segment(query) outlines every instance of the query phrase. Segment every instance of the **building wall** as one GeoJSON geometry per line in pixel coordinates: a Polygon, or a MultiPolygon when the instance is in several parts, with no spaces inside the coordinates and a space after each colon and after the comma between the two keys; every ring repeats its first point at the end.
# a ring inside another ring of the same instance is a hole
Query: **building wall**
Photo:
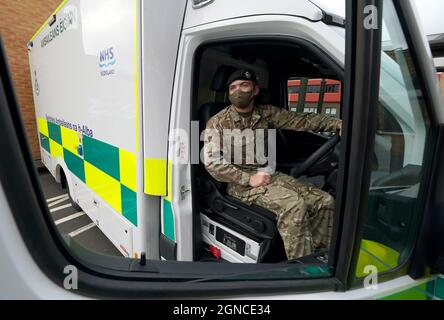
{"type": "Polygon", "coordinates": [[[23,120],[25,125],[34,159],[40,159],[40,155],[35,116],[32,86],[30,78],[27,45],[29,40],[60,4],[63,0],[0,0],[0,33],[5,45],[16,93],[22,113],[23,120]]]}

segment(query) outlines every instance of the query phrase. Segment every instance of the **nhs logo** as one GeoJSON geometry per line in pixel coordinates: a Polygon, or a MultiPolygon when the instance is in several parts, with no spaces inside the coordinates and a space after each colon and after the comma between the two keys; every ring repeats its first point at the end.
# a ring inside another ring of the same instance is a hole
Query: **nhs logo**
{"type": "Polygon", "coordinates": [[[114,52],[114,47],[111,47],[100,51],[100,60],[99,67],[102,68],[106,68],[112,66],[116,64],[116,58],[114,52]]]}
{"type": "Polygon", "coordinates": [[[101,74],[103,76],[107,76],[115,74],[115,70],[110,68],[116,64],[116,61],[117,63],[114,47],[110,47],[100,51],[99,56],[99,67],[102,69],[101,74]]]}

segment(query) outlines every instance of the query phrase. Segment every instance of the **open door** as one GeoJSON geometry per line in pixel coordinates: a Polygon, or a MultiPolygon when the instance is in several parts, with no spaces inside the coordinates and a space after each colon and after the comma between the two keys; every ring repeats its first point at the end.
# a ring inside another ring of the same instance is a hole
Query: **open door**
{"type": "Polygon", "coordinates": [[[442,253],[437,245],[442,237],[432,230],[442,218],[443,162],[442,135],[443,111],[432,58],[425,36],[421,31],[413,3],[409,1],[390,0],[380,1],[351,1],[347,2],[347,44],[344,117],[345,131],[342,169],[339,210],[344,213],[337,225],[342,225],[339,248],[332,253],[339,263],[336,272],[337,278],[342,281],[345,290],[362,283],[369,270],[376,270],[380,282],[409,274],[416,277],[423,277],[426,264],[442,273],[442,253]]]}
{"type": "Polygon", "coordinates": [[[177,1],[141,1],[143,19],[142,32],[143,80],[143,113],[141,122],[143,126],[144,182],[144,193],[150,196],[150,208],[155,207],[160,209],[150,211],[148,225],[158,220],[160,210],[160,239],[149,238],[150,243],[159,243],[160,253],[161,258],[176,260],[176,233],[173,213],[171,207],[171,193],[167,189],[169,120],[170,121],[172,93],[177,59],[187,0],[179,0],[177,1]]]}

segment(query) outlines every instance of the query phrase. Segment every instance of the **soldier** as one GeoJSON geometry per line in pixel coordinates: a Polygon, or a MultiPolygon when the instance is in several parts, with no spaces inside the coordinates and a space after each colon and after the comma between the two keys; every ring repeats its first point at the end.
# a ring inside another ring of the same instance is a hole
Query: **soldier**
{"type": "MultiPolygon", "coordinates": [[[[256,132],[262,128],[266,133],[268,129],[288,129],[298,131],[341,131],[341,120],[329,116],[316,114],[302,114],[289,111],[269,105],[255,105],[255,99],[260,90],[255,73],[249,70],[237,70],[230,77],[227,83],[231,105],[210,119],[207,124],[204,151],[204,160],[207,171],[218,181],[228,183],[227,190],[228,194],[250,205],[255,204],[271,211],[277,215],[277,226],[283,240],[287,256],[289,260],[308,255],[329,248],[330,242],[334,208],[334,199],[330,194],[318,189],[310,183],[299,181],[280,172],[266,172],[263,163],[258,163],[256,156],[253,163],[246,161],[249,156],[248,150],[253,150],[251,143],[256,147],[256,132]],[[254,139],[228,139],[223,133],[235,129],[238,133],[247,130],[254,130],[254,139]],[[227,155],[227,149],[233,150],[239,143],[243,149],[240,163],[235,163],[233,154],[227,155]]],[[[267,150],[267,139],[264,139],[265,146],[263,150],[267,150]]]]}

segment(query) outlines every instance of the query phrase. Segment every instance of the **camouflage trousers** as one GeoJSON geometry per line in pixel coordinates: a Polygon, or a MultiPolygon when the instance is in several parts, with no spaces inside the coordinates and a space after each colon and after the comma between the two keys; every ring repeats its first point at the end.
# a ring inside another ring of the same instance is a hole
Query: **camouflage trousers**
{"type": "Polygon", "coordinates": [[[271,211],[277,215],[277,227],[284,243],[286,253],[289,260],[309,255],[322,250],[326,250],[330,247],[331,233],[333,223],[334,205],[334,198],[329,194],[317,188],[313,185],[309,183],[299,181],[282,173],[277,172],[272,176],[272,180],[270,184],[264,187],[253,188],[240,186],[235,184],[229,184],[227,191],[230,195],[250,205],[255,204],[271,211]]]}

